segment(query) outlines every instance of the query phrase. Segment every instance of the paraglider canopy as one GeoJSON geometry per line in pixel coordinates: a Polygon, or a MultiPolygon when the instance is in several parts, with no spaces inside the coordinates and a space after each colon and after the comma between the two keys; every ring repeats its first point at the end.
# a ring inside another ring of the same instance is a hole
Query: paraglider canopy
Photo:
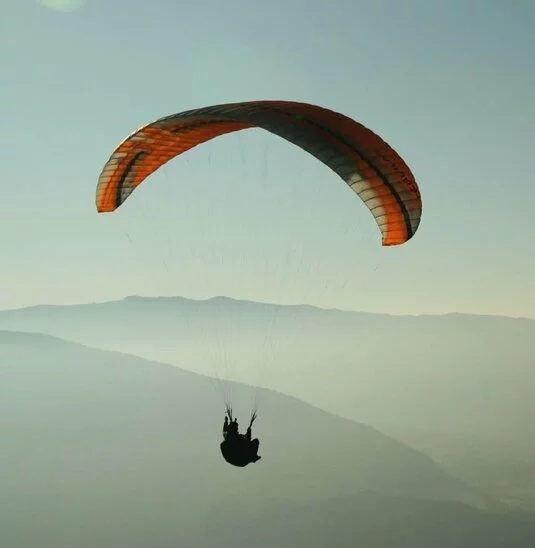
{"type": "Polygon", "coordinates": [[[254,127],[262,128],[281,137],[305,150],[332,169],[363,201],[372,214],[382,234],[382,245],[387,246],[400,245],[411,239],[417,230],[421,219],[422,203],[418,186],[411,171],[398,154],[375,133],[346,116],[319,106],[304,103],[284,101],[254,101],[217,105],[186,111],[161,118],[137,130],[117,147],[102,170],[97,187],[96,196],[97,210],[102,213],[115,211],[147,177],[173,158],[200,144],[222,135],[254,127]]]}

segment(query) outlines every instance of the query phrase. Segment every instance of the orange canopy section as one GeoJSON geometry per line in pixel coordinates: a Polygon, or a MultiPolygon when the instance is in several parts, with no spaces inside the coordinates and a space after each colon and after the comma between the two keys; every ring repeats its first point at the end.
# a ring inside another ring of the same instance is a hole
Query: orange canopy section
{"type": "Polygon", "coordinates": [[[178,113],[157,120],[137,130],[118,146],[105,165],[99,178],[96,194],[96,203],[98,212],[111,212],[117,209],[147,177],[171,159],[202,143],[225,134],[253,127],[262,128],[281,137],[305,150],[332,169],[364,202],[373,215],[382,234],[384,247],[403,244],[414,235],[420,223],[422,204],[419,188],[409,168],[395,151],[377,135],[359,123],[339,113],[311,104],[283,101],[254,101],[211,106],[178,113]]]}

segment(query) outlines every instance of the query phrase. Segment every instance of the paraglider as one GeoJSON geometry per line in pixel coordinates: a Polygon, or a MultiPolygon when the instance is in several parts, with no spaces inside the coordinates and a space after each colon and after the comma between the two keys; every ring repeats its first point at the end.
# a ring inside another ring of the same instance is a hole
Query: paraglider
{"type": "Polygon", "coordinates": [[[302,148],[332,169],[363,201],[372,214],[382,234],[382,245],[391,246],[403,244],[413,237],[420,223],[422,203],[418,186],[410,169],[395,151],[375,133],[344,115],[322,107],[304,103],[284,101],[254,101],[217,105],[186,111],[161,118],[137,130],[118,146],[105,165],[99,178],[96,194],[97,210],[102,213],[115,211],[147,177],[169,161],[196,146],[222,135],[254,127],[262,128],[302,148]]]}
{"type": "Polygon", "coordinates": [[[232,417],[232,411],[227,408],[223,428],[223,441],[220,445],[221,452],[224,458],[228,463],[238,467],[244,467],[251,463],[255,463],[262,458],[258,455],[259,443],[259,439],[252,439],[252,425],[256,418],[256,413],[253,412],[246,434],[240,434],[237,419],[232,417]]]}
{"type": "MultiPolygon", "coordinates": [[[[399,155],[379,136],[361,124],[342,114],[319,106],[300,102],[265,100],[214,105],[173,114],[159,119],[140,128],[125,139],[111,155],[101,171],[96,190],[96,206],[99,213],[113,212],[121,206],[141,183],[170,160],[199,145],[226,134],[252,128],[264,129],[305,150],[336,173],[361,199],[373,216],[382,236],[382,246],[397,246],[405,243],[413,237],[419,227],[422,211],[422,202],[419,189],[412,172],[399,155]]],[[[225,460],[234,466],[243,467],[258,461],[259,439],[252,439],[251,427],[256,417],[256,409],[245,434],[240,434],[237,421],[228,407],[220,449],[225,460]]]]}

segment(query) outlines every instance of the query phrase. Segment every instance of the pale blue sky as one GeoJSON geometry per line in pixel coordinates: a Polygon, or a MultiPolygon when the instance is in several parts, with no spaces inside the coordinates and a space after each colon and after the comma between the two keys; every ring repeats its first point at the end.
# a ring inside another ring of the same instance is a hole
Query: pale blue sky
{"type": "Polygon", "coordinates": [[[83,8],[67,13],[51,10],[32,0],[2,0],[0,16],[0,138],[2,162],[0,309],[40,303],[64,303],[109,300],[132,294],[204,297],[222,293],[235,297],[397,313],[472,312],[535,316],[535,171],[533,167],[535,136],[535,3],[529,1],[459,0],[357,0],[309,1],[198,0],[187,5],[176,0],[88,0],[83,8]],[[267,133],[251,131],[214,141],[178,159],[145,183],[116,214],[97,215],[94,204],[95,187],[101,168],[117,144],[138,126],[170,113],[221,102],[257,99],[304,100],[344,112],[381,134],[406,159],[420,184],[424,205],[423,221],[414,239],[400,248],[383,248],[372,217],[346,185],[311,156],[267,133]]]}

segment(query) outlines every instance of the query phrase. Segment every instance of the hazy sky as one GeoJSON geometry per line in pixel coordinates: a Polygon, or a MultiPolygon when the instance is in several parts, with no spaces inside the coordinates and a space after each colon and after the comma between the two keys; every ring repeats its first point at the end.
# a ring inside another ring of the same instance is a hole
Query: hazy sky
{"type": "Polygon", "coordinates": [[[116,299],[130,294],[204,297],[219,294],[252,299],[310,303],[351,309],[411,313],[460,311],[535,316],[535,171],[533,167],[535,136],[535,4],[529,0],[400,0],[348,1],[272,0],[268,2],[203,0],[187,3],[174,0],[90,0],[73,11],[53,10],[33,0],[2,0],[0,4],[0,135],[2,164],[0,309],[39,303],[68,303],[116,299]],[[300,149],[258,129],[213,141],[175,160],[141,186],[115,214],[97,215],[93,199],[100,170],[117,144],[139,126],[167,114],[214,103],[258,99],[304,100],[344,112],[379,133],[405,158],[420,184],[424,203],[423,220],[414,239],[399,248],[381,248],[379,232],[370,213],[337,176],[300,149]]]}

